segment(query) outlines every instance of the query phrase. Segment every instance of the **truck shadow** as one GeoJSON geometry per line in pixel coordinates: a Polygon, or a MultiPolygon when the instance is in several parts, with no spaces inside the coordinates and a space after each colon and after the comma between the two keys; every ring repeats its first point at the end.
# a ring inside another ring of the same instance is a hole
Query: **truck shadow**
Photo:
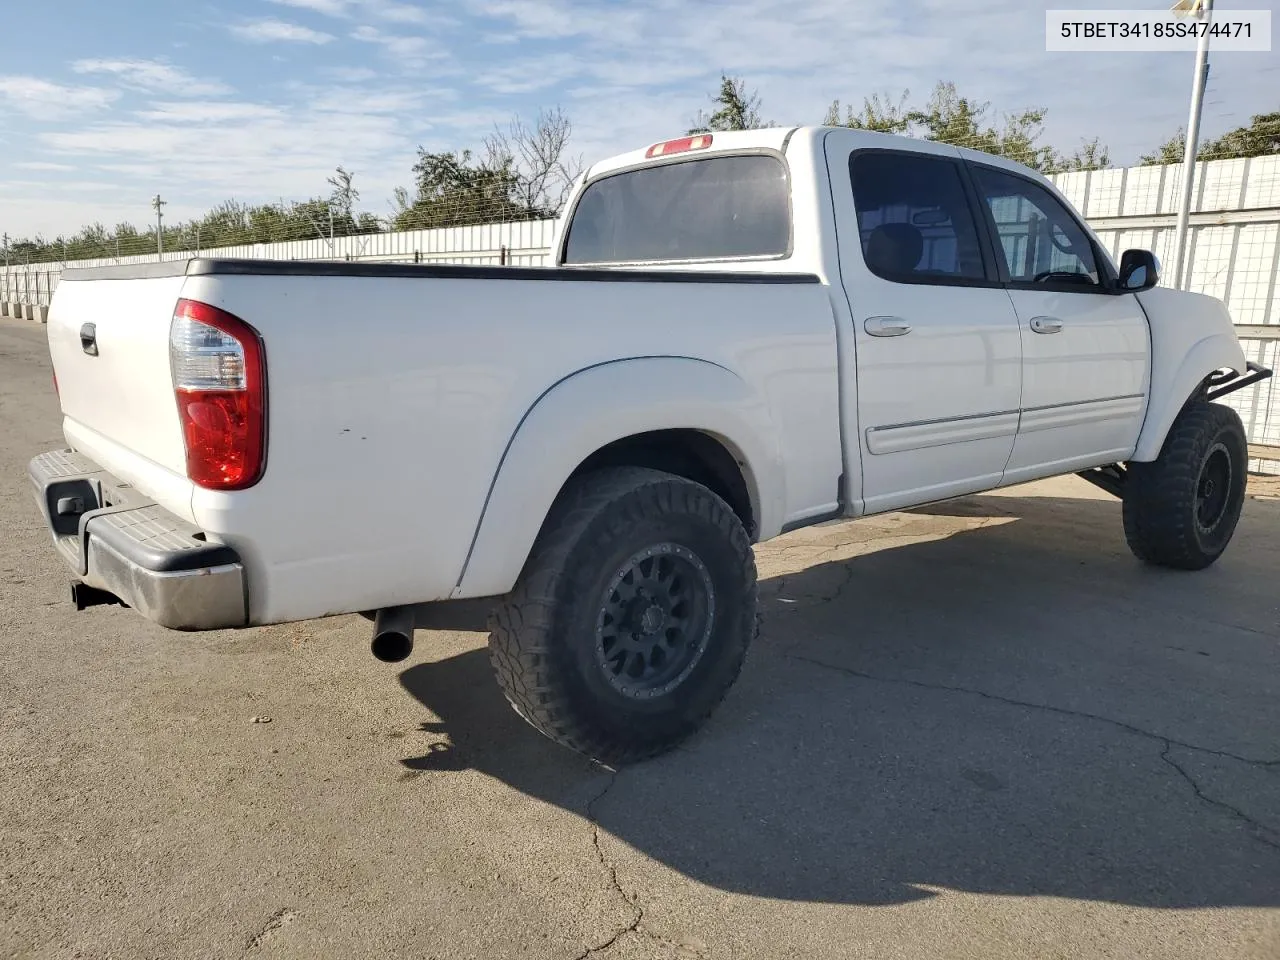
{"type": "Polygon", "coordinates": [[[407,669],[399,679],[436,718],[422,724],[423,753],[404,759],[407,779],[473,768],[533,797],[585,816],[636,851],[694,880],[730,892],[805,902],[895,904],[933,896],[935,887],[1000,895],[1064,897],[1162,908],[1280,906],[1280,705],[1274,695],[1276,638],[1274,585],[1280,564],[1268,546],[1280,532],[1280,504],[1251,501],[1231,554],[1209,571],[1190,575],[1144,568],[1129,556],[1119,532],[1118,504],[1106,500],[976,496],[911,512],[905,520],[952,525],[951,534],[814,565],[762,580],[762,632],[739,684],[705,730],[674,754],[611,774],[540,737],[515,716],[497,690],[483,649],[407,669]]]}

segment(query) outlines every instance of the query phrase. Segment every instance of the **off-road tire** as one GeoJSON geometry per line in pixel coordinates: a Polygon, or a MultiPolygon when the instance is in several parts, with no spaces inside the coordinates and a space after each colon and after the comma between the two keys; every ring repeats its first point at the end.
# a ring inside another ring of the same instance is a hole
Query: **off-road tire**
{"type": "Polygon", "coordinates": [[[489,619],[491,663],[506,697],[519,714],[548,738],[599,761],[614,766],[649,758],[675,747],[703,725],[737,678],[757,629],[757,589],[754,557],[742,522],[722,499],[706,487],[677,476],[645,468],[621,467],[596,470],[571,481],[553,506],[514,590],[495,608],[489,619]],[[702,650],[685,669],[689,671],[650,693],[621,692],[614,686],[627,680],[610,677],[599,626],[618,594],[611,591],[620,569],[658,544],[692,558],[698,584],[714,588],[698,630],[702,650]]]}
{"type": "Polygon", "coordinates": [[[1201,570],[1216,561],[1231,540],[1243,506],[1247,479],[1248,443],[1238,414],[1228,407],[1205,401],[1192,401],[1181,411],[1171,428],[1156,461],[1128,463],[1123,494],[1123,519],[1126,541],[1135,556],[1147,563],[1183,570],[1201,570]]]}

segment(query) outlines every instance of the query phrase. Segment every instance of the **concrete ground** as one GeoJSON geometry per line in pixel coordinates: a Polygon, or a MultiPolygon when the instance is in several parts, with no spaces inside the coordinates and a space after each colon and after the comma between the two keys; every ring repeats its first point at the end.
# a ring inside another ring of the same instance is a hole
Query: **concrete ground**
{"type": "Polygon", "coordinates": [[[540,738],[513,715],[490,679],[481,633],[419,633],[416,655],[398,671],[371,659],[368,622],[352,617],[236,632],[184,635],[166,632],[117,607],[74,613],[66,598],[66,576],[35,513],[23,469],[29,456],[62,443],[42,326],[0,319],[0,956],[32,958],[722,958],[1279,957],[1280,942],[1280,486],[1258,487],[1228,555],[1208,572],[1183,574],[1140,567],[1124,548],[1117,502],[1071,478],[877,518],[801,531],[759,548],[765,625],[740,682],[705,731],[673,755],[613,775],[540,738]]]}

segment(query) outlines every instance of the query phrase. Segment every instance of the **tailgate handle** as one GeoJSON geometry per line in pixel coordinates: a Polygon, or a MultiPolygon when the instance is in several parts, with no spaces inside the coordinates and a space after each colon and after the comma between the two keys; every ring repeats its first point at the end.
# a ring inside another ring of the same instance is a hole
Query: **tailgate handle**
{"type": "Polygon", "coordinates": [[[83,351],[90,356],[97,356],[99,353],[96,338],[96,327],[94,323],[84,323],[80,330],[80,340],[83,351]]]}

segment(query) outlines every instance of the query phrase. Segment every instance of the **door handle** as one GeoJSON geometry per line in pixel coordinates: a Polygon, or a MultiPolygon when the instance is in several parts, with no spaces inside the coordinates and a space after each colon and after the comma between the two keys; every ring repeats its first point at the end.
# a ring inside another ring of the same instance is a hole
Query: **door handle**
{"type": "Polygon", "coordinates": [[[864,322],[864,329],[868,335],[876,337],[895,337],[905,335],[911,332],[911,325],[901,317],[887,316],[867,318],[864,322]]]}
{"type": "Polygon", "coordinates": [[[1053,334],[1061,332],[1063,328],[1063,321],[1057,318],[1045,316],[1031,318],[1029,325],[1031,330],[1036,333],[1043,334],[1053,334]]]}
{"type": "Polygon", "coordinates": [[[96,325],[93,323],[84,323],[80,330],[80,340],[83,351],[90,356],[97,356],[99,352],[96,340],[96,325]]]}

